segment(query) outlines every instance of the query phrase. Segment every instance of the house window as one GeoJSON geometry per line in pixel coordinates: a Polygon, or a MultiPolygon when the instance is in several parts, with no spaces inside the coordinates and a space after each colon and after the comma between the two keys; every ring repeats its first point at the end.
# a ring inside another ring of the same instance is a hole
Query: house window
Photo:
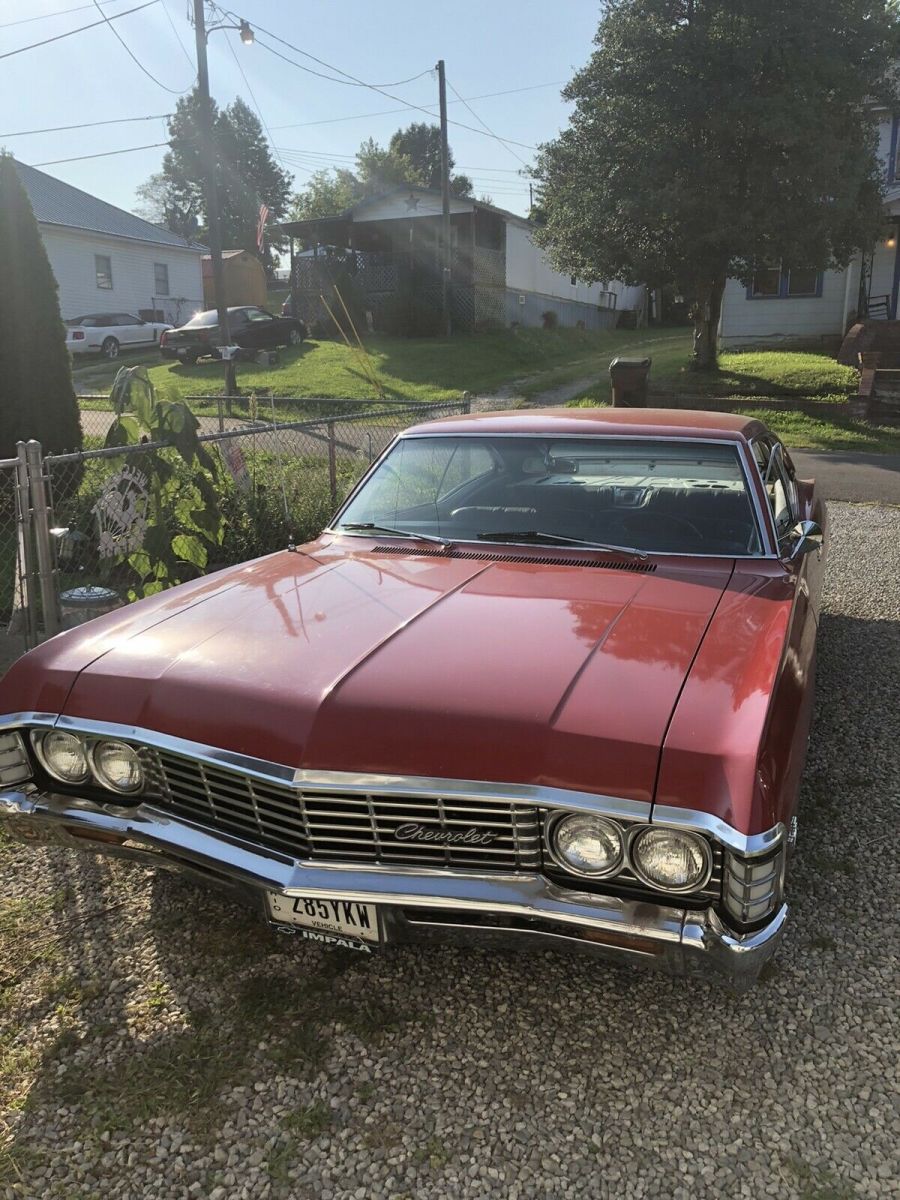
{"type": "Polygon", "coordinates": [[[168,265],[164,263],[154,263],[154,295],[158,297],[170,296],[169,285],[169,278],[168,265]]]}
{"type": "Polygon", "coordinates": [[[782,266],[758,268],[754,274],[751,285],[747,290],[748,299],[819,298],[822,294],[823,274],[812,268],[792,267],[782,266]]]}
{"type": "Polygon", "coordinates": [[[104,255],[95,255],[95,265],[96,285],[98,289],[111,290],[113,287],[113,283],[111,263],[111,257],[104,255]]]}
{"type": "Polygon", "coordinates": [[[575,275],[571,275],[570,278],[570,284],[573,286],[577,286],[577,276],[575,275]]]}

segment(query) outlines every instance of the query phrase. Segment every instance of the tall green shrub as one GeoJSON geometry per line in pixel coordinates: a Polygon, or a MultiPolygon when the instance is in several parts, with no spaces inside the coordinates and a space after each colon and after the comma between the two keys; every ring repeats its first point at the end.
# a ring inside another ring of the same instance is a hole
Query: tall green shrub
{"type": "Polygon", "coordinates": [[[0,156],[0,457],[14,457],[18,440],[38,439],[46,451],[63,452],[82,448],[82,433],[57,295],[57,287],[30,202],[18,176],[12,156],[4,154],[0,156]]]}

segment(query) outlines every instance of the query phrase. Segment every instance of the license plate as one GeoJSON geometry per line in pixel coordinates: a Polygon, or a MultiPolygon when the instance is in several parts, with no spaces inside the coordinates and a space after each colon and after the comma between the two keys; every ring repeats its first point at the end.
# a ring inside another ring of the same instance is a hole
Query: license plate
{"type": "Polygon", "coordinates": [[[295,931],[310,940],[339,945],[348,943],[376,944],[381,941],[376,906],[342,899],[287,896],[271,891],[268,895],[269,913],[272,921],[282,926],[294,927],[295,931]]]}

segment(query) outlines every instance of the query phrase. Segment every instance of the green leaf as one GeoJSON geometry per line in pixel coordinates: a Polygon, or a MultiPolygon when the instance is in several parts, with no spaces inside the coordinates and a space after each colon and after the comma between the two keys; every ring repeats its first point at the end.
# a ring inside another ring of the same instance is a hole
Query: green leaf
{"type": "Polygon", "coordinates": [[[198,537],[182,534],[175,537],[172,541],[172,549],[178,559],[190,563],[201,570],[205,567],[208,561],[208,552],[198,537]]]}
{"type": "Polygon", "coordinates": [[[112,423],[108,431],[105,443],[106,447],[113,447],[136,444],[140,443],[141,429],[133,414],[123,413],[112,423]]]}

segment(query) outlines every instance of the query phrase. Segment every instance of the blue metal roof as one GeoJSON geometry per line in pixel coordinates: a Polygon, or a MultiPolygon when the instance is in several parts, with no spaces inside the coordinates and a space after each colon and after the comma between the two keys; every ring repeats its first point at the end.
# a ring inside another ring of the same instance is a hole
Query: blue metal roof
{"type": "Polygon", "coordinates": [[[207,249],[198,243],[189,242],[168,230],[155,225],[34,168],[15,160],[15,166],[20,179],[29,197],[37,221],[42,224],[53,225],[139,241],[202,251],[207,249]]]}

